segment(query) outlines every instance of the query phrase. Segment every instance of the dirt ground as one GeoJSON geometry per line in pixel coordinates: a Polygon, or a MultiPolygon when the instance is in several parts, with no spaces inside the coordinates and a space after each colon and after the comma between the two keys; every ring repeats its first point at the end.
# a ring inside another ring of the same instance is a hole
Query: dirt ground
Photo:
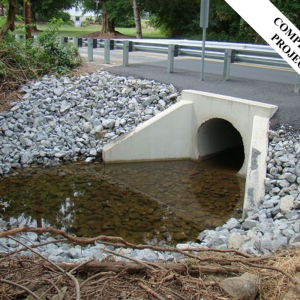
{"type": "Polygon", "coordinates": [[[124,39],[131,38],[132,40],[132,37],[124,35],[119,32],[116,31],[115,33],[109,33],[95,32],[87,35],[81,36],[85,38],[103,39],[124,39]]]}

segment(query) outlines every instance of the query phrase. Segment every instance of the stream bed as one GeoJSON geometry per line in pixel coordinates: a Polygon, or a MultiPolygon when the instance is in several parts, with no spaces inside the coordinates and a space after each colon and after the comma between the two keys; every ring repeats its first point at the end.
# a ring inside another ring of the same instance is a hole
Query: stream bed
{"type": "Polygon", "coordinates": [[[50,226],[61,229],[81,237],[93,237],[100,235],[120,236],[130,242],[138,244],[169,245],[174,245],[181,242],[195,241],[200,232],[205,229],[212,229],[223,224],[231,217],[240,218],[243,201],[245,179],[238,176],[231,170],[209,166],[206,162],[202,163],[187,160],[169,161],[146,162],[113,164],[76,162],[61,164],[55,167],[38,166],[15,170],[7,178],[0,178],[0,217],[11,226],[50,226]]]}

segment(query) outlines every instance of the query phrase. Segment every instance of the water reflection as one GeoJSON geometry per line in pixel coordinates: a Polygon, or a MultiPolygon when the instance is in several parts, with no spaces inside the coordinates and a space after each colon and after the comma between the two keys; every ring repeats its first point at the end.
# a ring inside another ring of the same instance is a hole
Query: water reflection
{"type": "Polygon", "coordinates": [[[131,242],[137,243],[160,244],[172,244],[189,240],[195,240],[200,231],[206,228],[212,228],[222,224],[231,216],[236,216],[236,208],[242,205],[243,180],[233,174],[224,174],[220,170],[204,169],[201,164],[189,161],[177,161],[173,162],[160,162],[106,165],[99,163],[88,164],[80,163],[65,164],[54,168],[29,168],[19,171],[16,175],[0,179],[0,205],[5,203],[6,208],[1,213],[4,219],[9,222],[15,222],[19,225],[51,226],[63,229],[78,236],[94,236],[102,234],[120,236],[131,242]]]}

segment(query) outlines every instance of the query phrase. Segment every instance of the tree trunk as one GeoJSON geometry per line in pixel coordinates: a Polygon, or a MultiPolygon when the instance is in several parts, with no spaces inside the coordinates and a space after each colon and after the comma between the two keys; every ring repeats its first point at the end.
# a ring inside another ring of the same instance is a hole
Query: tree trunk
{"type": "Polygon", "coordinates": [[[115,33],[115,22],[109,20],[109,16],[106,7],[106,0],[103,1],[102,12],[102,28],[101,32],[104,33],[115,33]]]}
{"type": "Polygon", "coordinates": [[[136,38],[142,39],[142,29],[140,15],[138,7],[137,0],[132,0],[133,10],[135,23],[136,31],[136,38]]]}
{"type": "Polygon", "coordinates": [[[2,41],[9,30],[14,31],[15,27],[16,6],[16,4],[17,0],[9,0],[9,4],[8,13],[7,19],[2,28],[0,32],[0,41],[2,41]]]}
{"type": "Polygon", "coordinates": [[[31,0],[24,0],[24,5],[25,21],[26,39],[28,39],[32,38],[32,34],[31,19],[31,0]]]}

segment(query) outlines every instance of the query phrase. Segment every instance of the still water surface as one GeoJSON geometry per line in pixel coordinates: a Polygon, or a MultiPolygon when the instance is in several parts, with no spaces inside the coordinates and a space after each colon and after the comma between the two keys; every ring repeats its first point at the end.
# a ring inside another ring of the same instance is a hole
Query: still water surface
{"type": "Polygon", "coordinates": [[[33,167],[19,170],[7,178],[0,179],[0,216],[9,223],[14,225],[43,226],[51,226],[65,230],[78,236],[92,237],[102,234],[122,237],[130,242],[137,243],[163,245],[173,245],[180,242],[189,241],[195,241],[199,233],[206,228],[214,228],[224,223],[231,217],[240,217],[237,211],[242,207],[244,188],[244,179],[235,175],[232,171],[209,166],[205,163],[189,161],[166,161],[162,162],[149,162],[124,164],[82,163],[63,164],[56,167],[47,168],[43,167],[33,167]]]}

